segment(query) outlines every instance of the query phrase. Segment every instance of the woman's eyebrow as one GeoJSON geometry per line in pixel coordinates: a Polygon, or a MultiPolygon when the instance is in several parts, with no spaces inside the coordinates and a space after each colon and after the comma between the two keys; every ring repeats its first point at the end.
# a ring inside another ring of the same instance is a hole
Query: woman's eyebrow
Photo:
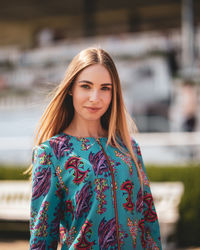
{"type": "Polygon", "coordinates": [[[77,82],[79,83],[83,83],[94,84],[90,81],[86,80],[81,80],[77,82]]]}
{"type": "Polygon", "coordinates": [[[107,86],[112,86],[112,83],[104,83],[100,85],[107,86]]]}
{"type": "MultiPolygon", "coordinates": [[[[94,84],[90,81],[86,80],[81,80],[77,82],[80,83],[87,83],[92,85],[94,84]]],[[[101,85],[105,86],[112,85],[112,83],[102,83],[101,85]]]]}

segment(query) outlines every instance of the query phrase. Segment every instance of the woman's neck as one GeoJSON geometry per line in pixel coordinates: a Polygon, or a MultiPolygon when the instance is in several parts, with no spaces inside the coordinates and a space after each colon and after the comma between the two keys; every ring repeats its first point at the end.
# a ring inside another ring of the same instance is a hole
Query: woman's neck
{"type": "Polygon", "coordinates": [[[73,119],[69,126],[62,132],[65,132],[67,134],[78,137],[95,137],[93,138],[103,137],[107,136],[107,131],[102,128],[100,121],[77,121],[74,119],[73,119]]]}

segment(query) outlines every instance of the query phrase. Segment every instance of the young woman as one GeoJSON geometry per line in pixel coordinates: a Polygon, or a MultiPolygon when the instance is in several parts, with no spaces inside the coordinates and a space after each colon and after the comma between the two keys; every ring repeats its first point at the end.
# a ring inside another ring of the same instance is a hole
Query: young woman
{"type": "Polygon", "coordinates": [[[30,249],[56,249],[60,239],[62,249],[161,249],[159,225],[139,145],[130,135],[132,132],[131,127],[137,130],[133,120],[131,125],[131,120],[125,108],[123,100],[119,77],[113,61],[106,51],[96,48],[90,48],[80,52],[69,65],[64,79],[57,88],[53,98],[43,115],[40,122],[33,152],[32,191],[30,228],[31,232],[30,249]]]}

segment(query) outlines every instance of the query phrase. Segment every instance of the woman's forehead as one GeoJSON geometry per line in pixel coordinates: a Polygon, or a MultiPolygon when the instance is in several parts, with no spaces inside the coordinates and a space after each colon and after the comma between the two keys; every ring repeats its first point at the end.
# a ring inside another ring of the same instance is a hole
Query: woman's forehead
{"type": "Polygon", "coordinates": [[[81,81],[85,82],[98,83],[107,83],[111,84],[112,82],[112,80],[109,72],[103,65],[97,64],[95,65],[93,65],[89,66],[80,72],[76,79],[76,82],[81,82],[81,81]]]}
{"type": "Polygon", "coordinates": [[[86,78],[84,80],[94,79],[97,78],[102,79],[106,79],[108,80],[106,81],[111,83],[111,77],[109,72],[103,65],[99,64],[97,64],[89,66],[81,71],[79,75],[78,73],[77,80],[82,80],[82,78],[86,78]]]}

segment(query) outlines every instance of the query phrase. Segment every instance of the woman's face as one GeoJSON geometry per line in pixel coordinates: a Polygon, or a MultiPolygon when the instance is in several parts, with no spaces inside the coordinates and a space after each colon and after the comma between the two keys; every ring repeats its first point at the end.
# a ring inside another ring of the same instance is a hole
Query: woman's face
{"type": "Polygon", "coordinates": [[[74,110],[74,114],[76,118],[80,118],[86,120],[94,121],[95,120],[99,120],[107,110],[111,102],[112,96],[112,83],[110,75],[107,69],[103,66],[99,64],[89,66],[82,71],[78,76],[75,81],[72,88],[72,94],[74,110]]]}

